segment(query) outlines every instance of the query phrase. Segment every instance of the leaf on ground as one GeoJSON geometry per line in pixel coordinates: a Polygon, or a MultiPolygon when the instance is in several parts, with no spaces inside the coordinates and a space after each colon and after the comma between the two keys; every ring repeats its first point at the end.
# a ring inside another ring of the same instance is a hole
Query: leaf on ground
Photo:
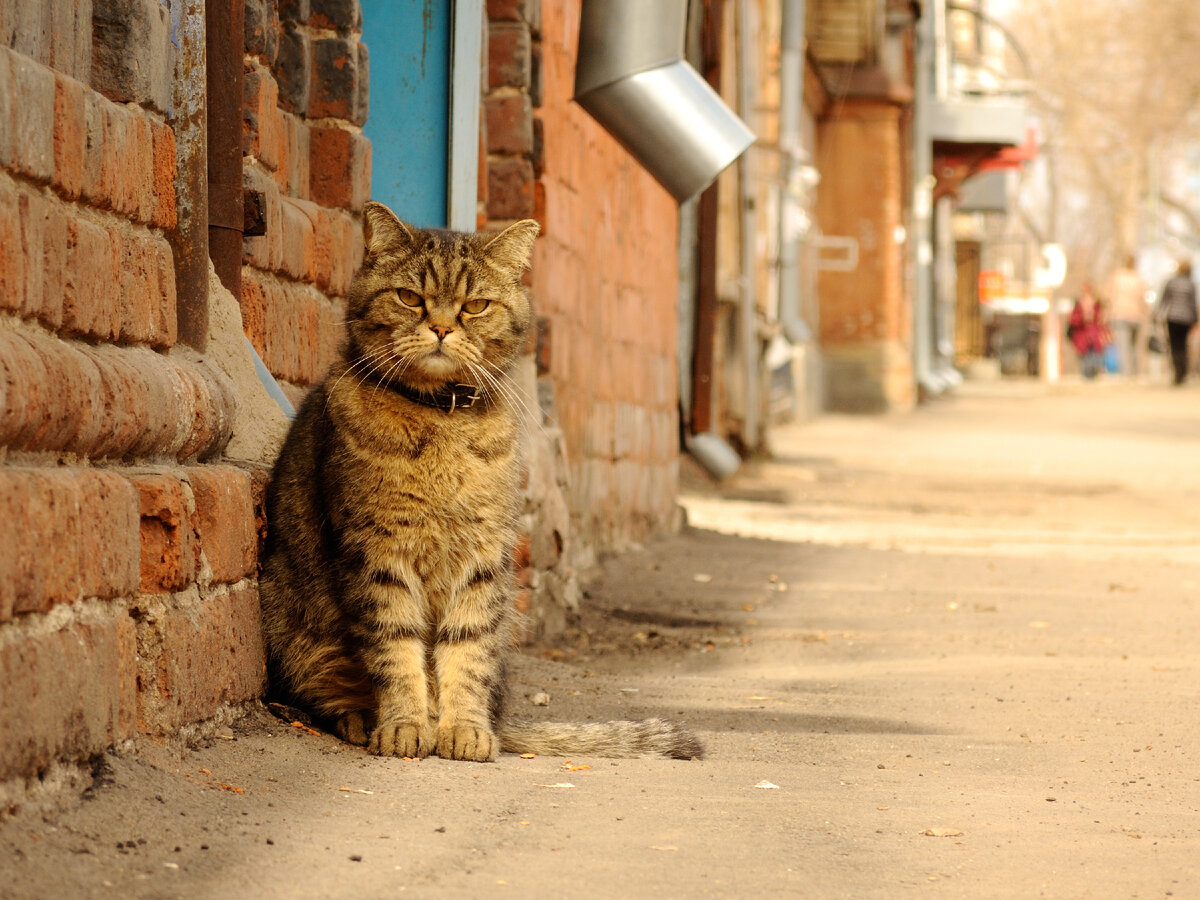
{"type": "Polygon", "coordinates": [[[337,789],[341,792],[348,792],[369,795],[375,794],[370,790],[352,788],[347,786],[341,786],[337,789]]]}
{"type": "Polygon", "coordinates": [[[220,789],[240,794],[244,794],[245,790],[238,786],[231,784],[219,784],[218,786],[220,789]]]}
{"type": "Polygon", "coordinates": [[[575,785],[571,783],[566,783],[560,782],[551,784],[545,783],[541,783],[536,786],[555,789],[570,789],[575,787],[575,785]]]}
{"type": "Polygon", "coordinates": [[[922,833],[926,836],[941,837],[953,837],[960,836],[964,833],[961,830],[948,828],[928,828],[922,833]]]}
{"type": "Polygon", "coordinates": [[[316,736],[320,735],[318,731],[310,727],[299,721],[294,721],[290,723],[293,728],[300,729],[312,735],[316,736]]]}
{"type": "Polygon", "coordinates": [[[767,780],[763,780],[753,786],[756,788],[763,789],[780,789],[780,786],[771,782],[767,780]]]}

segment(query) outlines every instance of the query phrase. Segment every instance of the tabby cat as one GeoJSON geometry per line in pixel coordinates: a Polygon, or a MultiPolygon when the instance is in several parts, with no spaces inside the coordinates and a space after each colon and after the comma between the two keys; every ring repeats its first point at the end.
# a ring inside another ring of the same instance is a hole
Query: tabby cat
{"type": "Polygon", "coordinates": [[[504,718],[505,662],[514,640],[516,587],[513,570],[521,470],[515,396],[505,374],[523,344],[532,314],[521,281],[539,226],[528,219],[493,235],[416,229],[399,221],[386,206],[369,202],[364,209],[365,259],[351,286],[342,357],[304,401],[276,464],[267,497],[269,525],[260,582],[271,689],[328,721],[341,738],[380,755],[494,760],[499,751],[616,756],[655,754],[688,759],[703,752],[694,736],[662,720],[576,724],[520,722],[504,718]]]}

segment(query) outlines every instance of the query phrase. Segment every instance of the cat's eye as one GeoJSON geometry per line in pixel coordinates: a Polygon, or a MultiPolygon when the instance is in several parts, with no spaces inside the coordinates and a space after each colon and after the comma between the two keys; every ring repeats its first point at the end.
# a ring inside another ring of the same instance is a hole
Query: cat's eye
{"type": "Polygon", "coordinates": [[[417,308],[423,305],[423,298],[418,294],[410,290],[401,288],[397,290],[398,299],[406,306],[412,308],[417,308]]]}
{"type": "Polygon", "coordinates": [[[467,313],[473,315],[481,313],[489,306],[491,300],[485,299],[472,299],[463,303],[462,310],[467,313]]]}

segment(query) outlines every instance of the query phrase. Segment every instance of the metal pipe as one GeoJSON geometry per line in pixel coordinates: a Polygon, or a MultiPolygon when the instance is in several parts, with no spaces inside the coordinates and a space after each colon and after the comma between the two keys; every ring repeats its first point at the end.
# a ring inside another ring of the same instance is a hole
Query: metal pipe
{"type": "Polygon", "coordinates": [[[914,376],[918,384],[927,394],[938,395],[947,387],[933,371],[932,236],[932,216],[934,179],[932,173],[932,147],[929,128],[929,106],[934,100],[932,72],[935,43],[931,10],[925,6],[917,23],[914,82],[913,137],[912,233],[913,297],[913,360],[914,376]]]}
{"type": "Polygon", "coordinates": [[[801,313],[801,293],[799,266],[800,245],[806,230],[802,221],[801,196],[804,187],[801,182],[801,166],[808,160],[801,138],[801,113],[803,106],[803,79],[805,50],[805,0],[784,0],[781,29],[779,143],[783,158],[782,183],[778,190],[779,301],[778,316],[785,338],[795,346],[812,340],[812,334],[801,313]]]}
{"type": "Polygon", "coordinates": [[[177,208],[177,226],[167,234],[172,250],[176,275],[176,317],[179,340],[201,353],[206,349],[208,330],[209,255],[207,195],[207,123],[205,69],[206,18],[203,0],[189,0],[184,3],[172,3],[170,12],[173,43],[174,71],[170,118],[175,140],[178,163],[174,184],[177,208]]]}
{"type": "Polygon", "coordinates": [[[241,272],[244,219],[243,200],[242,128],[244,0],[211,0],[206,5],[206,34],[208,113],[208,198],[209,254],[221,282],[241,303],[241,272]]]}
{"type": "Polygon", "coordinates": [[[703,190],[754,141],[754,135],[726,105],[719,95],[683,58],[687,0],[584,0],[581,15],[574,99],[638,160],[641,165],[681,203],[703,190]]]}
{"type": "MultiPolygon", "coordinates": [[[[759,347],[755,245],[757,216],[754,192],[756,174],[751,153],[745,153],[739,159],[739,183],[741,218],[740,241],[740,331],[744,384],[743,436],[747,450],[753,452],[759,445],[759,372],[760,358],[759,347]]],[[[757,33],[751,20],[752,4],[738,3],[739,111],[743,118],[748,118],[753,110],[754,90],[757,83],[754,63],[756,55],[752,46],[752,36],[757,33]]]]}

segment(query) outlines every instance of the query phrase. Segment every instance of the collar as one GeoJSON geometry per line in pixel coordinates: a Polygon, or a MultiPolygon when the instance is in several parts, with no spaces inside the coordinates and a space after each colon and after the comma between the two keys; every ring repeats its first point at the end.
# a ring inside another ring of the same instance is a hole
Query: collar
{"type": "Polygon", "coordinates": [[[403,384],[373,378],[380,385],[412,402],[424,406],[441,410],[448,413],[486,404],[487,398],[479,387],[465,384],[450,384],[433,391],[424,391],[415,389],[403,384]]]}

